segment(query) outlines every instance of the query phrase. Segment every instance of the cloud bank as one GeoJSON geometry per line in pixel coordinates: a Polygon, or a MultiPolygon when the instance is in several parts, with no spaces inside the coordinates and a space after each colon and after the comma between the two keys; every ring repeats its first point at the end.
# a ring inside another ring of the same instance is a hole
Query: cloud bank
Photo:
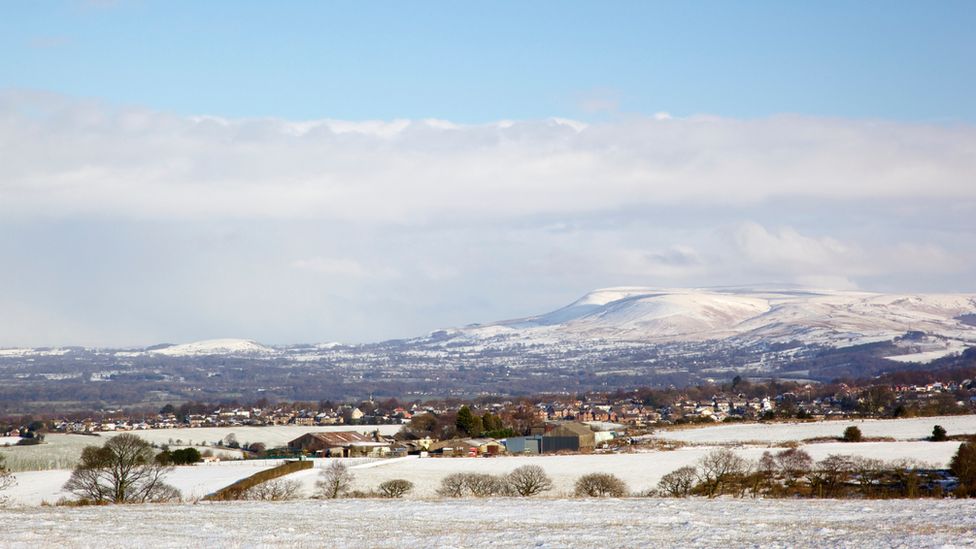
{"type": "Polygon", "coordinates": [[[305,121],[187,117],[36,92],[8,91],[0,94],[0,247],[6,295],[0,315],[0,345],[84,343],[137,344],[230,335],[276,342],[379,339],[419,334],[437,327],[535,313],[562,305],[592,287],[621,284],[674,285],[736,284],[769,281],[907,291],[971,291],[975,289],[976,127],[785,116],[745,120],[714,117],[622,116],[598,123],[553,119],[462,125],[441,120],[305,121]]]}

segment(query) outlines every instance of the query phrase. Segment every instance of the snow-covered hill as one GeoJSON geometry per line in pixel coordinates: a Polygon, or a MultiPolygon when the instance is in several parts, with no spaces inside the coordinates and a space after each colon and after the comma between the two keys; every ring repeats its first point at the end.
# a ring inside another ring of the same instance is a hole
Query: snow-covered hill
{"type": "Polygon", "coordinates": [[[976,294],[886,294],[841,291],[739,288],[667,289],[625,287],[596,290],[565,307],[543,315],[464,328],[447,334],[473,339],[489,339],[501,336],[526,340],[548,341],[589,339],[628,342],[691,342],[733,340],[742,344],[797,341],[806,344],[841,346],[896,339],[910,332],[923,332],[938,339],[922,350],[930,360],[938,356],[941,348],[947,353],[976,343],[976,327],[961,318],[976,311],[976,294]]]}
{"type": "Polygon", "coordinates": [[[238,356],[270,355],[277,354],[276,350],[251,340],[239,339],[212,339],[150,350],[149,353],[174,357],[181,356],[204,356],[215,355],[238,356]]]}

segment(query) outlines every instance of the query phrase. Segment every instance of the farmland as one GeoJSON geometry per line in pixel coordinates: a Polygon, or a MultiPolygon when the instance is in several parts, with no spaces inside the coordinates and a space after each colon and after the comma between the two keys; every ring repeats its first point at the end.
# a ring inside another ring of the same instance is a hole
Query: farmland
{"type": "Polygon", "coordinates": [[[972,503],[959,500],[815,501],[757,500],[676,500],[643,498],[590,500],[504,498],[483,500],[448,500],[415,502],[370,500],[307,501],[275,503],[233,503],[186,505],[145,505],[121,507],[12,509],[0,511],[0,522],[6,547],[26,548],[39,546],[94,547],[150,546],[155,547],[270,547],[274,546],[319,547],[326,544],[336,547],[615,547],[660,546],[705,547],[734,546],[797,547],[851,546],[862,547],[925,547],[970,546],[976,543],[976,527],[972,522],[972,503]]]}

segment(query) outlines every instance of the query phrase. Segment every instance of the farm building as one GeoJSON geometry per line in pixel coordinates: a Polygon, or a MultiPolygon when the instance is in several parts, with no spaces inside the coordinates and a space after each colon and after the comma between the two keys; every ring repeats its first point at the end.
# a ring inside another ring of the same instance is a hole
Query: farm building
{"type": "Polygon", "coordinates": [[[348,457],[377,456],[389,454],[391,450],[390,443],[353,431],[344,431],[340,432],[320,432],[308,433],[289,442],[288,447],[293,450],[315,455],[327,457],[348,457]]]}
{"type": "Polygon", "coordinates": [[[472,438],[460,439],[461,438],[442,441],[435,443],[430,446],[430,452],[436,454],[459,456],[482,455],[494,455],[505,453],[505,446],[496,440],[488,438],[472,438]]]}

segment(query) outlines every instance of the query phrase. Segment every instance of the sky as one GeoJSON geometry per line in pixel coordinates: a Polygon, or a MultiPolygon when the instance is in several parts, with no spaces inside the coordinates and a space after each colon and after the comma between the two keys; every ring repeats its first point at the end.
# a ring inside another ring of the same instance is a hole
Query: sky
{"type": "Polygon", "coordinates": [[[421,335],[435,329],[543,313],[567,304],[593,289],[621,285],[688,287],[769,283],[889,292],[976,292],[976,4],[969,2],[650,2],[180,2],[71,0],[63,2],[0,2],[0,326],[0,347],[60,345],[134,346],[222,337],[252,338],[265,343],[362,342],[421,335]]]}

